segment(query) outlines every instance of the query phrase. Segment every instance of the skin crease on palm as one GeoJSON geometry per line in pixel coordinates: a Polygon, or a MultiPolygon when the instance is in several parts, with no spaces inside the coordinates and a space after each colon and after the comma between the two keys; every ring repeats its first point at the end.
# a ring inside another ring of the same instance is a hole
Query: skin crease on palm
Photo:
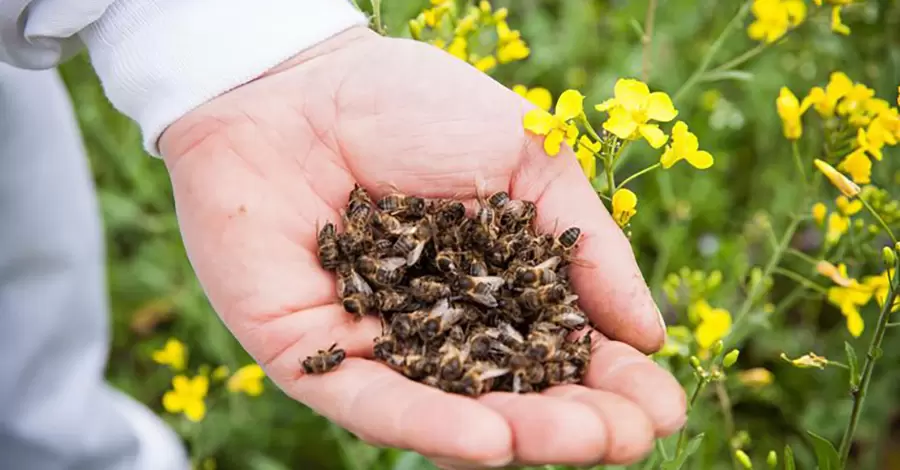
{"type": "Polygon", "coordinates": [[[230,330],[284,392],[372,444],[415,450],[445,468],[480,468],[509,465],[624,463],[640,460],[651,450],[653,438],[673,434],[685,421],[685,394],[674,378],[646,357],[664,343],[664,329],[628,243],[591,188],[569,148],[552,158],[543,153],[540,139],[524,133],[521,117],[533,106],[494,80],[437,48],[409,40],[384,38],[357,26],[302,53],[260,77],[193,110],[166,130],[159,142],[174,188],[178,216],[190,260],[213,306],[230,330]],[[336,301],[333,276],[319,267],[316,256],[316,228],[326,221],[340,222],[339,211],[356,181],[378,196],[394,187],[407,193],[474,200],[477,180],[485,192],[507,189],[514,198],[535,200],[539,209],[538,227],[547,231],[578,225],[585,233],[577,255],[588,262],[570,272],[582,307],[596,324],[593,359],[584,385],[557,386],[537,396],[494,392],[475,399],[445,393],[414,382],[371,360],[373,340],[382,330],[374,316],[355,323],[336,301]],[[299,360],[337,341],[349,357],[336,371],[320,376],[304,376],[299,360]]]}

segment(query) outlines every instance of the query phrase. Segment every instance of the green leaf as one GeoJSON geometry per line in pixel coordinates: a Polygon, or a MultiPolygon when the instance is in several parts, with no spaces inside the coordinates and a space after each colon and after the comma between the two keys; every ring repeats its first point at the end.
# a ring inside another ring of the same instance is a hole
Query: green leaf
{"type": "Polygon", "coordinates": [[[812,437],[814,450],[817,458],[818,466],[818,470],[840,470],[841,467],[839,454],[830,441],[810,431],[806,432],[812,437]]]}
{"type": "Polygon", "coordinates": [[[394,465],[392,470],[415,470],[433,468],[433,464],[421,455],[413,452],[405,452],[397,461],[394,465]]]}
{"type": "Polygon", "coordinates": [[[848,361],[850,377],[850,385],[855,389],[859,386],[860,382],[858,363],[858,358],[854,348],[847,342],[844,343],[848,361]]]}
{"type": "Polygon", "coordinates": [[[643,27],[638,20],[633,17],[632,16],[629,20],[629,24],[636,33],[639,38],[641,38],[644,36],[644,32],[643,27]]]}
{"type": "Polygon", "coordinates": [[[663,463],[660,468],[662,470],[679,470],[686,462],[689,457],[698,450],[705,436],[705,433],[700,433],[689,441],[684,450],[676,459],[663,463]]]}
{"type": "Polygon", "coordinates": [[[790,446],[786,445],[784,449],[784,470],[796,470],[795,462],[794,461],[793,452],[790,446]]]}

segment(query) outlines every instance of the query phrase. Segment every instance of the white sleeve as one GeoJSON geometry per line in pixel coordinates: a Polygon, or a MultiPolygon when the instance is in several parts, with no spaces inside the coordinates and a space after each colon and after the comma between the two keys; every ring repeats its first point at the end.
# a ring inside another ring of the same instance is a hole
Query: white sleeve
{"type": "Polygon", "coordinates": [[[299,52],[355,25],[366,25],[367,18],[345,0],[0,0],[0,60],[22,68],[50,68],[86,44],[94,67],[112,104],[140,125],[146,150],[158,157],[157,140],[166,127],[197,106],[256,77],[299,52]]]}

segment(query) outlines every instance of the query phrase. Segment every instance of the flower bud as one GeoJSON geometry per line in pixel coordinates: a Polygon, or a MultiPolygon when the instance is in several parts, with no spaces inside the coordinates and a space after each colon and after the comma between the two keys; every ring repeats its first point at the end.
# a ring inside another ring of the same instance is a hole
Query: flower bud
{"type": "Polygon", "coordinates": [[[716,356],[721,353],[724,347],[724,342],[720,339],[714,343],[711,349],[711,353],[715,356],[716,356]]]}
{"type": "Polygon", "coordinates": [[[740,450],[736,450],[734,454],[736,458],[741,464],[745,469],[752,469],[752,463],[748,455],[744,451],[740,450]]]}
{"type": "Polygon", "coordinates": [[[814,164],[841,193],[849,198],[856,197],[860,192],[860,187],[854,183],[844,175],[838,171],[831,165],[819,159],[815,159],[814,164]]]}
{"type": "Polygon", "coordinates": [[[701,369],[701,364],[699,358],[696,356],[692,356],[688,359],[692,367],[696,369],[701,369]]]}
{"type": "Polygon", "coordinates": [[[884,247],[882,252],[884,263],[888,269],[893,268],[896,262],[896,255],[894,250],[889,247],[884,247]]]}
{"type": "Polygon", "coordinates": [[[416,19],[409,20],[409,30],[412,38],[416,40],[420,40],[422,31],[423,30],[423,26],[422,22],[421,22],[416,19]]]}
{"type": "Polygon", "coordinates": [[[774,469],[777,465],[778,461],[777,453],[773,450],[768,453],[767,459],[767,463],[769,467],[774,469]]]}
{"type": "Polygon", "coordinates": [[[740,351],[735,349],[727,353],[723,360],[723,367],[728,368],[734,365],[739,357],[740,351]]]}

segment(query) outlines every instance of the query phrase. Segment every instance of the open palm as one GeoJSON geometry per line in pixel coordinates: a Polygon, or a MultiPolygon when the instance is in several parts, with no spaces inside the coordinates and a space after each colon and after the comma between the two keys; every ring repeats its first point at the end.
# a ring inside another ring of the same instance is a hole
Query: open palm
{"type": "Polygon", "coordinates": [[[286,393],[373,444],[413,449],[439,462],[476,465],[627,462],[640,458],[651,448],[653,437],[670,434],[684,424],[684,393],[675,380],[641,353],[653,352],[664,340],[664,331],[627,241],[600,203],[568,148],[553,159],[544,154],[540,142],[522,131],[522,117],[532,105],[477,70],[431,46],[405,40],[382,38],[360,27],[340,34],[273,71],[196,109],[167,130],[160,143],[174,186],[178,214],[190,259],[216,311],[243,345],[286,393]],[[377,196],[392,186],[405,192],[430,197],[475,198],[477,177],[488,191],[508,190],[514,198],[536,201],[541,230],[579,226],[585,234],[578,253],[590,266],[573,267],[571,277],[581,304],[599,330],[585,386],[563,385],[534,396],[495,392],[473,399],[449,394],[411,381],[371,359],[373,340],[382,330],[374,316],[356,323],[337,301],[333,275],[320,268],[316,258],[316,227],[327,221],[338,222],[349,191],[357,182],[377,196]],[[299,360],[336,342],[349,357],[336,371],[320,376],[305,376],[299,360]]]}

